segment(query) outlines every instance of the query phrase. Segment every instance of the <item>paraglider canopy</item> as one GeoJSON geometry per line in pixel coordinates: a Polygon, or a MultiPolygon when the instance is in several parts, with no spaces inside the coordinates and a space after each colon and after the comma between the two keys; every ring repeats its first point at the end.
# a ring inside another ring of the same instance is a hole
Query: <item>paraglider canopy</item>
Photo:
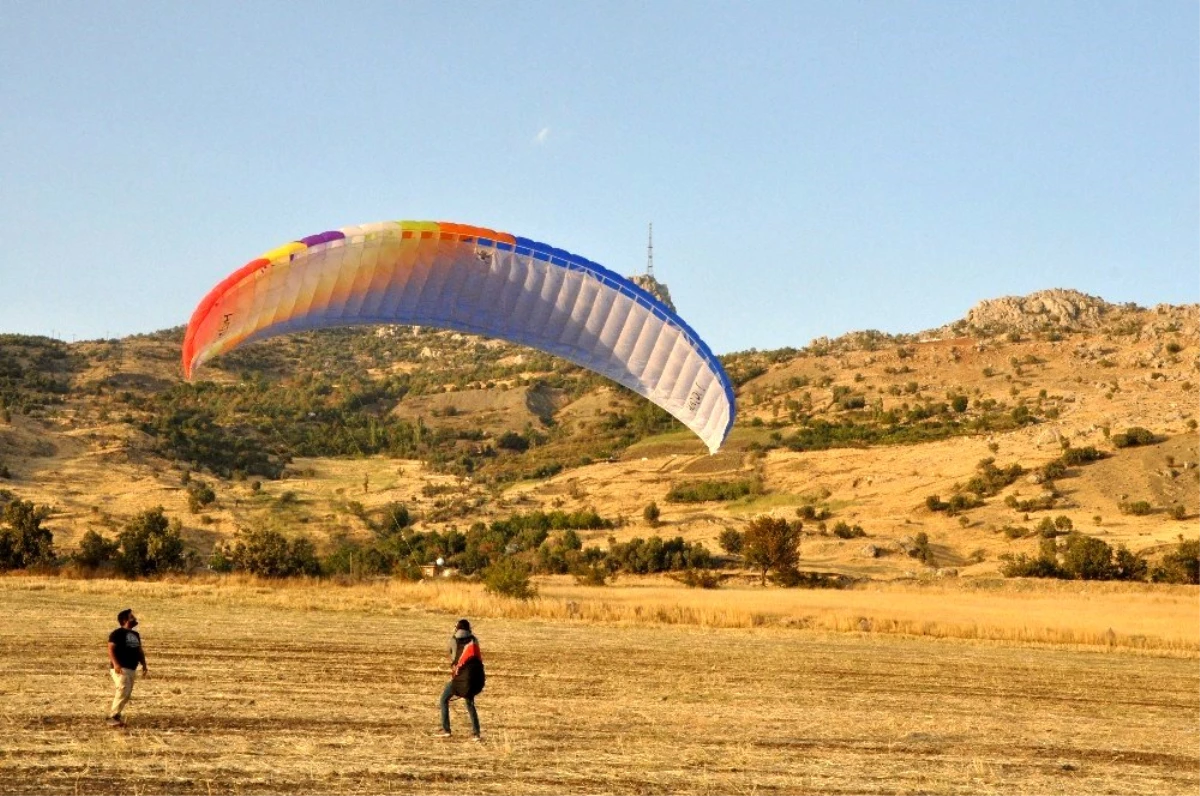
{"type": "Polygon", "coordinates": [[[362,324],[408,324],[432,326],[505,339],[554,354],[603,375],[639,393],[683,422],[715,453],[730,432],[736,411],[732,386],[719,361],[700,337],[671,309],[626,278],[584,258],[535,241],[484,228],[446,222],[392,221],[338,229],[303,238],[264,253],[221,281],[199,303],[188,326],[183,347],[183,371],[188,380],[203,363],[242,344],[290,332],[362,324]]]}

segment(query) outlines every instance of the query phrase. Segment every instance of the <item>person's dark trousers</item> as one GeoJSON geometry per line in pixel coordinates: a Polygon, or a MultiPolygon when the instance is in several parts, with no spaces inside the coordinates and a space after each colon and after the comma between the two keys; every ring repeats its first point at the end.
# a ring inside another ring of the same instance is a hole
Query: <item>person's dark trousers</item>
{"type": "MultiPolygon", "coordinates": [[[[440,698],[440,705],[442,729],[450,733],[449,703],[453,696],[453,684],[448,682],[440,698]]],[[[464,700],[468,714],[472,724],[472,729],[475,736],[480,734],[479,720],[473,698],[467,696],[464,700]]]]}

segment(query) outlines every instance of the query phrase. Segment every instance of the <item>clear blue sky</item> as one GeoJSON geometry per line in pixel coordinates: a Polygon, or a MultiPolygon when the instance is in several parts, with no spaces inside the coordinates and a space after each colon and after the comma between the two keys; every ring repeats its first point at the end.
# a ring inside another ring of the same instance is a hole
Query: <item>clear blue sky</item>
{"type": "Polygon", "coordinates": [[[389,219],[448,220],[494,227],[577,252],[625,274],[644,267],[646,222],[655,222],[656,273],[669,284],[681,313],[718,352],[795,345],[857,329],[912,332],[960,318],[978,300],[1060,286],[1143,305],[1200,301],[1200,13],[1196,2],[944,2],[246,3],[73,3],[8,0],[0,8],[0,330],[71,338],[122,336],[184,323],[203,294],[231,270],[280,243],[339,226],[389,219]]]}

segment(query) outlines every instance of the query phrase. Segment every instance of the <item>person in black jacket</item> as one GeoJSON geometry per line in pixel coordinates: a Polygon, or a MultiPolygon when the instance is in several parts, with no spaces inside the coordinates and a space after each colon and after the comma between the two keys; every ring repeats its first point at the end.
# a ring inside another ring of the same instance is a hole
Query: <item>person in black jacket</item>
{"type": "Polygon", "coordinates": [[[108,720],[109,726],[122,727],[125,723],[121,714],[131,698],[136,670],[140,663],[143,675],[148,677],[148,669],[140,635],[134,629],[139,623],[131,608],[121,610],[117,617],[120,626],[111,632],[108,641],[108,650],[111,667],[110,673],[115,687],[115,692],[108,720]]]}
{"type": "Polygon", "coordinates": [[[449,702],[456,697],[464,700],[472,725],[474,741],[481,741],[479,720],[473,698],[483,690],[486,679],[479,642],[472,632],[469,621],[465,618],[459,620],[448,645],[452,677],[445,687],[440,699],[441,724],[442,729],[438,737],[451,738],[449,711],[449,702]]]}

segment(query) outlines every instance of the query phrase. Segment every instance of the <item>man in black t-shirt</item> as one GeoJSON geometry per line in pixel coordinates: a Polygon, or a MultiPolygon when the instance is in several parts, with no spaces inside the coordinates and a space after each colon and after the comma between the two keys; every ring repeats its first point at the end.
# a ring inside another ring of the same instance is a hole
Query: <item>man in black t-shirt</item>
{"type": "Polygon", "coordinates": [[[122,711],[131,699],[136,669],[140,663],[144,677],[149,675],[140,635],[134,629],[139,623],[131,608],[121,610],[117,617],[120,626],[111,633],[108,639],[108,649],[115,692],[108,721],[110,726],[119,727],[125,724],[122,711]]]}

